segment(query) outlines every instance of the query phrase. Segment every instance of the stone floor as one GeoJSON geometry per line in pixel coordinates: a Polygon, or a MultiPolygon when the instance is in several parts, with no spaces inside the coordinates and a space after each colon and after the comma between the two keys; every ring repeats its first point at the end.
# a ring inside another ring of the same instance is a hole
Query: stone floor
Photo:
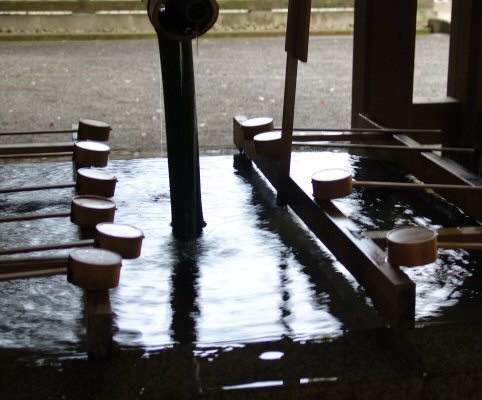
{"type": "MultiPolygon", "coordinates": [[[[0,131],[12,131],[57,128],[69,128],[81,118],[105,119],[113,128],[110,143],[115,157],[132,157],[158,155],[165,152],[165,141],[163,133],[163,107],[160,101],[159,51],[155,40],[114,40],[107,41],[30,42],[0,43],[0,131]]],[[[232,117],[238,115],[273,117],[276,125],[281,125],[286,55],[284,51],[284,38],[272,38],[200,39],[193,43],[194,50],[200,151],[207,153],[232,150],[232,117]]],[[[341,128],[350,126],[352,58],[352,36],[325,36],[310,38],[308,62],[299,66],[295,127],[341,128]]],[[[446,91],[449,40],[447,35],[422,35],[417,37],[414,97],[442,98],[446,91]]],[[[11,137],[2,137],[2,142],[21,139],[11,137]]],[[[54,140],[41,136],[33,140],[54,140]]]]}

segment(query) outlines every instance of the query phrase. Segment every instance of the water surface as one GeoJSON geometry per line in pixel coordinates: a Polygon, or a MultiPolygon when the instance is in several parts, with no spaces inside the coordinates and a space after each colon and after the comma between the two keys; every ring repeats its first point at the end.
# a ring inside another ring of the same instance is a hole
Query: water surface
{"type": "MultiPolygon", "coordinates": [[[[194,342],[204,346],[274,339],[285,336],[307,338],[338,334],[346,329],[361,329],[383,325],[363,289],[291,212],[275,207],[273,193],[262,178],[255,173],[236,171],[232,156],[201,157],[202,191],[206,228],[198,240],[183,244],[172,238],[170,224],[170,205],[166,159],[112,160],[108,168],[119,180],[115,197],[117,222],[132,224],[142,229],[145,235],[141,258],[124,261],[119,288],[111,290],[116,342],[123,346],[160,347],[178,343],[194,342]]],[[[66,282],[65,276],[51,277],[0,283],[0,348],[25,348],[58,352],[77,352],[82,348],[84,335],[82,291],[66,282]]],[[[416,319],[421,322],[442,319],[468,319],[476,317],[482,301],[478,254],[457,250],[443,250],[439,260],[431,265],[405,271],[417,284],[416,319]]],[[[474,224],[472,220],[444,200],[426,193],[388,192],[358,190],[346,199],[336,200],[336,204],[363,229],[387,229],[406,224],[422,224],[430,227],[474,224]]],[[[344,166],[353,171],[358,179],[371,179],[410,180],[403,171],[342,152],[293,154],[293,173],[302,176],[308,188],[312,172],[327,166],[344,166]]],[[[0,224],[3,247],[75,240],[80,233],[66,218],[0,224]]],[[[0,196],[0,214],[68,210],[73,193],[70,189],[45,192],[11,194],[0,196]]],[[[72,176],[70,163],[7,165],[0,166],[0,178],[3,186],[47,182],[64,182],[72,176]]]]}

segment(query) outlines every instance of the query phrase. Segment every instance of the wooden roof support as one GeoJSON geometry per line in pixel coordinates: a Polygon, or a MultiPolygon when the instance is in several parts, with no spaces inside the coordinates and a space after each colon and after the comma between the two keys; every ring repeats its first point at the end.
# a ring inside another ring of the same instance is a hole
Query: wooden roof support
{"type": "Polygon", "coordinates": [[[352,127],[362,127],[366,126],[364,121],[359,118],[360,113],[367,114],[382,122],[385,126],[403,128],[410,128],[412,124],[412,106],[417,0],[408,0],[402,2],[398,0],[357,0],[355,8],[353,66],[352,105],[352,127]]]}
{"type": "MultiPolygon", "coordinates": [[[[452,11],[449,56],[449,67],[448,74],[447,95],[459,101],[461,105],[460,113],[455,125],[447,133],[446,144],[451,143],[455,145],[463,145],[478,148],[482,147],[482,121],[480,117],[482,110],[482,2],[475,0],[452,0],[452,11]]],[[[452,158],[474,170],[471,165],[467,163],[465,158],[460,156],[452,158]]]]}

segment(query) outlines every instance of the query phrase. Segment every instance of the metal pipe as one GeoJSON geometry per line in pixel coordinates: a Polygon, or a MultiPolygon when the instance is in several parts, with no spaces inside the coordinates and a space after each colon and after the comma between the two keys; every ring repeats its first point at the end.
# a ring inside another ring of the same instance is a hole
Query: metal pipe
{"type": "Polygon", "coordinates": [[[192,56],[192,45],[190,41],[175,42],[158,34],[164,97],[165,117],[171,202],[172,227],[174,236],[179,239],[186,240],[197,238],[201,233],[204,225],[201,198],[197,121],[196,110],[194,76],[192,56]]]}
{"type": "Polygon", "coordinates": [[[205,224],[203,217],[201,198],[198,138],[193,60],[191,39],[200,36],[210,29],[217,19],[219,8],[215,0],[147,0],[147,11],[151,22],[156,31],[158,38],[164,99],[171,205],[173,235],[180,240],[191,240],[199,237],[205,224]]]}

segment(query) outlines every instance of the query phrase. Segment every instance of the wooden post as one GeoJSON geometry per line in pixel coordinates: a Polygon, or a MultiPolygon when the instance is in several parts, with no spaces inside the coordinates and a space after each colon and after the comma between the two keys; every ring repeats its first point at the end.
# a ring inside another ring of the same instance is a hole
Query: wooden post
{"type": "MultiPolygon", "coordinates": [[[[478,148],[482,148],[482,32],[481,28],[482,22],[482,2],[475,0],[453,0],[451,24],[447,94],[460,102],[461,108],[457,125],[447,133],[446,144],[452,143],[458,146],[466,146],[478,148]]],[[[470,160],[459,156],[456,160],[471,168],[470,160]]]]}
{"type": "Polygon", "coordinates": [[[288,202],[288,181],[290,169],[291,155],[291,146],[293,130],[295,103],[298,60],[306,62],[308,55],[309,29],[311,10],[311,0],[289,0],[287,28],[285,45],[285,49],[287,53],[284,98],[282,127],[281,146],[279,168],[279,182],[277,200],[278,206],[286,206],[288,202]]]}
{"type": "Polygon", "coordinates": [[[108,288],[103,290],[85,290],[85,308],[87,336],[87,351],[89,360],[97,361],[107,359],[111,357],[112,349],[112,312],[108,288]]]}
{"type": "Polygon", "coordinates": [[[368,115],[385,126],[401,128],[409,128],[412,124],[412,106],[417,0],[400,1],[396,0],[357,0],[355,4],[355,16],[353,62],[352,113],[352,127],[363,127],[367,124],[358,117],[360,113],[368,115]]]}

